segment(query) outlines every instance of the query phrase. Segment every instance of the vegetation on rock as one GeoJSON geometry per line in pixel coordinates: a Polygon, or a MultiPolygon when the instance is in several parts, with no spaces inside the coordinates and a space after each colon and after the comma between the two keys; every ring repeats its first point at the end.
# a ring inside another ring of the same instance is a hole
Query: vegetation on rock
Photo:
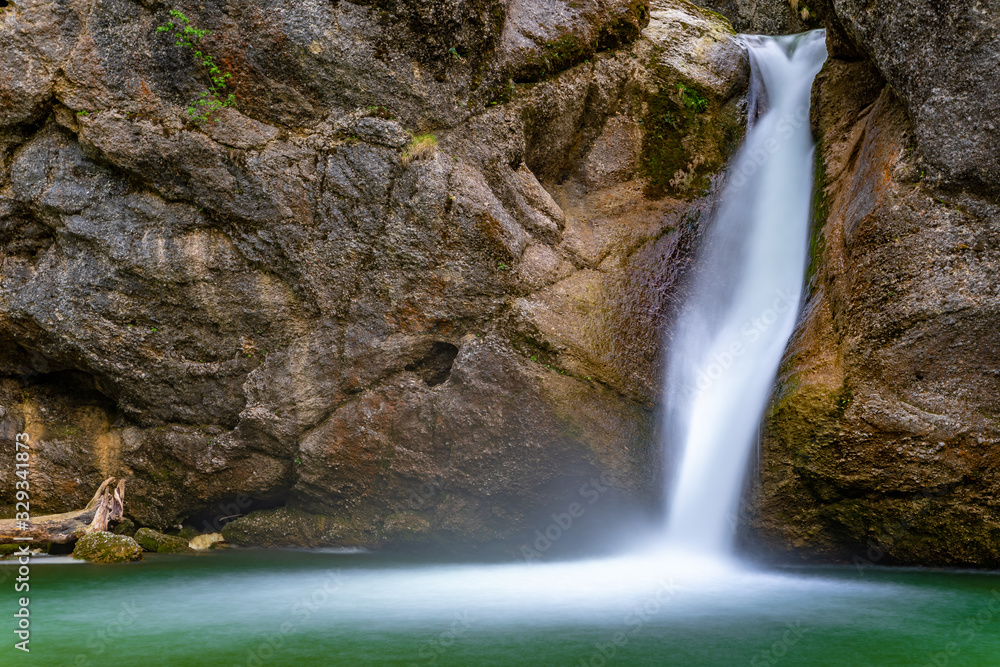
{"type": "Polygon", "coordinates": [[[158,32],[174,33],[175,45],[191,50],[196,61],[208,77],[209,89],[201,93],[198,99],[187,108],[188,115],[195,123],[218,122],[217,113],[223,109],[234,105],[237,99],[233,93],[226,94],[227,82],[231,77],[231,73],[225,72],[214,63],[212,56],[202,51],[202,40],[211,32],[192,26],[189,18],[178,10],[170,10],[170,16],[176,20],[157,28],[158,32]]]}
{"type": "Polygon", "coordinates": [[[192,553],[194,550],[189,547],[188,540],[178,537],[163,534],[148,528],[140,528],[135,534],[134,540],[145,550],[150,552],[165,553],[192,553]]]}
{"type": "Polygon", "coordinates": [[[117,535],[104,531],[99,531],[88,534],[77,541],[72,554],[73,558],[96,563],[112,563],[142,560],[143,549],[133,538],[123,535],[117,535]]]}

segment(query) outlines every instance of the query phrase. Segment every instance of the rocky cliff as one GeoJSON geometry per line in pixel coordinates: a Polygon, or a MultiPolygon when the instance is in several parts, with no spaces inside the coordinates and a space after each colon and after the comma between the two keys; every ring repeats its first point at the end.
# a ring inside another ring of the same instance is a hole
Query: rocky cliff
{"type": "MultiPolygon", "coordinates": [[[[173,7],[144,0],[12,0],[0,10],[0,437],[26,430],[32,437],[32,512],[41,513],[80,507],[106,475],[128,479],[128,514],[143,526],[225,526],[229,540],[250,544],[371,545],[442,541],[481,544],[527,534],[588,491],[601,499],[601,511],[655,507],[660,466],[655,435],[661,325],[670,314],[701,216],[711,207],[713,178],[740,139],[747,64],[727,22],[682,0],[587,0],[583,2],[504,0],[180,3],[173,7]],[[178,26],[210,31],[186,49],[173,35],[178,26]],[[201,122],[199,100],[220,102],[201,122]],[[224,94],[212,93],[212,76],[223,77],[224,94]]],[[[12,452],[0,454],[0,498],[13,503],[12,452]]]]}
{"type": "Polygon", "coordinates": [[[764,425],[761,475],[745,514],[758,549],[792,556],[844,560],[857,563],[997,566],[1000,562],[1000,333],[1000,197],[997,70],[1000,41],[995,17],[985,5],[911,0],[864,2],[838,0],[817,5],[814,14],[826,22],[831,57],[814,87],[813,123],[818,142],[814,240],[808,303],[779,378],[774,401],[764,425]]]}

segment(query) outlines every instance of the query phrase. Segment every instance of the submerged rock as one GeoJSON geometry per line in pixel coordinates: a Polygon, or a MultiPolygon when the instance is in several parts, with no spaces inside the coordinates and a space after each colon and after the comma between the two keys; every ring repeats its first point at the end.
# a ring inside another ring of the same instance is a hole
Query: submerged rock
{"type": "Polygon", "coordinates": [[[111,563],[143,560],[143,549],[133,538],[123,535],[116,535],[103,531],[97,531],[89,534],[79,539],[76,543],[72,554],[73,558],[96,563],[111,563]]]}
{"type": "Polygon", "coordinates": [[[140,528],[135,535],[135,541],[142,546],[143,550],[159,553],[193,553],[194,550],[190,547],[188,541],[185,539],[160,533],[148,528],[140,528]]]}

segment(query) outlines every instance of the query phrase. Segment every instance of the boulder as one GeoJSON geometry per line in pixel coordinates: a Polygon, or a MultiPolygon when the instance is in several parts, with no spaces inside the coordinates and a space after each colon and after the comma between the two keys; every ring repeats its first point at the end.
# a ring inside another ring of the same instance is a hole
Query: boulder
{"type": "Polygon", "coordinates": [[[134,537],[137,529],[134,523],[130,519],[124,518],[115,526],[112,532],[117,535],[125,535],[134,537]]]}
{"type": "Polygon", "coordinates": [[[219,533],[209,533],[197,535],[191,538],[188,543],[191,548],[197,550],[204,550],[212,548],[218,543],[223,541],[223,536],[219,533]]]}
{"type": "Polygon", "coordinates": [[[84,536],[77,541],[72,554],[73,558],[95,563],[113,563],[143,560],[143,549],[133,538],[123,535],[117,535],[104,531],[97,531],[84,536]]]}
{"type": "Polygon", "coordinates": [[[148,528],[140,528],[135,535],[135,541],[146,551],[160,553],[193,553],[194,550],[190,547],[188,541],[182,538],[167,535],[160,533],[148,528]]]}

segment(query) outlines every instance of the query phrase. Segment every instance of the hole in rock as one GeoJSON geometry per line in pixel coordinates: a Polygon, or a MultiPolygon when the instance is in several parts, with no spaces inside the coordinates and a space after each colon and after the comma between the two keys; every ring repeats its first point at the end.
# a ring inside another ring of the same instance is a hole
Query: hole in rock
{"type": "Polygon", "coordinates": [[[0,0],[0,8],[4,8],[9,6],[10,4],[11,3],[6,0],[0,0]]]}
{"type": "Polygon", "coordinates": [[[245,494],[223,499],[212,505],[193,511],[181,522],[183,527],[192,527],[203,533],[211,533],[218,532],[228,523],[254,511],[276,509],[285,506],[287,500],[282,496],[278,497],[272,496],[264,498],[253,498],[245,494]]]}
{"type": "Polygon", "coordinates": [[[453,363],[458,353],[458,349],[455,345],[444,342],[435,342],[428,353],[420,359],[406,366],[405,370],[414,372],[421,377],[428,386],[436,386],[446,381],[450,374],[453,363]]]}
{"type": "MultiPolygon", "coordinates": [[[[23,378],[25,388],[31,390],[34,395],[45,398],[47,405],[57,398],[66,401],[72,405],[93,405],[101,408],[114,418],[115,408],[115,401],[102,391],[95,377],[83,371],[72,369],[30,374],[23,378]]],[[[53,405],[49,408],[60,409],[53,405]]]]}

